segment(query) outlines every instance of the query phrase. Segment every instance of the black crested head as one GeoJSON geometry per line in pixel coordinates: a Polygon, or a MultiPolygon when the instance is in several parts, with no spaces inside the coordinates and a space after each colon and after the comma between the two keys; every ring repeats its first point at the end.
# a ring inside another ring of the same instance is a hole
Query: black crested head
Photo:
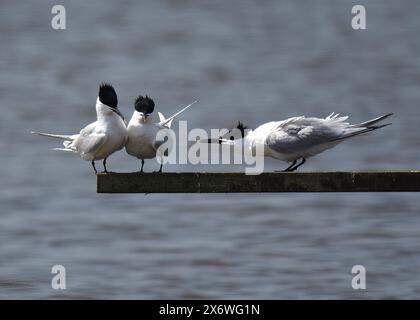
{"type": "Polygon", "coordinates": [[[247,126],[245,126],[242,122],[238,121],[237,130],[238,128],[241,132],[242,138],[244,138],[245,134],[245,130],[248,129],[247,126]]]}
{"type": "Polygon", "coordinates": [[[243,123],[239,121],[237,126],[229,131],[228,133],[221,137],[221,138],[225,139],[234,140],[240,139],[245,137],[245,131],[247,128],[243,123]]]}
{"type": "Polygon", "coordinates": [[[144,114],[151,114],[154,110],[155,105],[153,100],[146,95],[145,97],[144,97],[140,95],[135,100],[135,104],[134,102],[135,108],[135,110],[144,114]]]}
{"type": "Polygon", "coordinates": [[[99,88],[99,92],[98,97],[99,95],[99,100],[104,104],[112,108],[117,108],[118,106],[118,102],[117,95],[114,89],[111,84],[105,83],[101,83],[100,87],[99,88]]]}

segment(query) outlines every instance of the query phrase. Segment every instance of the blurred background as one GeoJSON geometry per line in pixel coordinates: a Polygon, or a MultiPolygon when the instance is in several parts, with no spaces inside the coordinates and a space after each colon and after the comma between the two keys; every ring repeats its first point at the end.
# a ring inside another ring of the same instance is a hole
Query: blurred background
{"type": "MultiPolygon", "coordinates": [[[[349,141],[308,161],[301,170],[419,169],[420,153],[420,58],[420,1],[369,1],[218,0],[102,1],[23,1],[2,0],[0,7],[0,32],[2,43],[0,53],[0,182],[0,298],[109,298],[124,299],[165,298],[311,299],[420,298],[420,202],[418,194],[258,194],[98,195],[92,167],[76,155],[49,151],[60,142],[30,135],[30,130],[73,134],[95,119],[94,108],[99,82],[110,81],[118,92],[120,109],[128,119],[132,116],[134,96],[146,93],[154,98],[157,110],[170,115],[196,98],[201,101],[182,116],[192,128],[231,128],[239,119],[252,128],[264,122],[300,115],[324,117],[333,112],[349,115],[352,122],[359,122],[393,111],[393,125],[374,134],[349,141]],[[367,8],[367,30],[356,31],[351,28],[351,7],[361,3],[367,8]],[[51,290],[51,266],[63,264],[67,271],[67,291],[51,290]],[[351,267],[359,263],[367,269],[367,290],[354,291],[351,286],[351,267]],[[51,29],[51,7],[56,4],[65,5],[67,30],[59,31],[51,29]]],[[[121,172],[139,170],[140,162],[121,151],[109,157],[108,169],[121,172]]],[[[168,165],[163,171],[202,171],[243,170],[237,166],[186,166],[168,165]]],[[[285,169],[286,163],[266,160],[266,171],[285,169]]],[[[158,163],[146,160],[145,171],[157,170],[158,163]]]]}

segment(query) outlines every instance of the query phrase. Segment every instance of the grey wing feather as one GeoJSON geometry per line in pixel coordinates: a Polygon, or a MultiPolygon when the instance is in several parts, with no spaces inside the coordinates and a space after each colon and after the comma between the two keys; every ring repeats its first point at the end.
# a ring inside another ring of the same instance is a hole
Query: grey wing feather
{"type": "Polygon", "coordinates": [[[373,126],[375,124],[385,119],[392,114],[388,114],[356,125],[350,125],[347,121],[348,116],[339,117],[339,115],[334,113],[324,119],[316,118],[295,117],[282,122],[267,136],[266,143],[272,149],[280,153],[293,153],[300,154],[309,151],[309,154],[321,150],[318,148],[329,148],[339,143],[345,139],[364,134],[387,126],[388,124],[373,126]]]}
{"type": "Polygon", "coordinates": [[[81,135],[74,141],[73,146],[80,154],[88,154],[96,152],[106,141],[106,135],[104,134],[91,134],[87,136],[84,136],[81,135]]]}
{"type": "Polygon", "coordinates": [[[324,119],[299,117],[292,118],[282,123],[271,133],[267,136],[266,143],[272,149],[280,153],[294,153],[299,154],[304,151],[312,148],[321,144],[332,142],[342,137],[344,133],[344,126],[349,125],[344,122],[345,117],[324,119]],[[328,120],[328,124],[324,122],[328,120]]]}
{"type": "Polygon", "coordinates": [[[80,154],[87,154],[92,153],[98,150],[106,141],[106,135],[103,133],[94,133],[95,127],[95,123],[92,123],[81,130],[79,135],[72,144],[72,147],[76,149],[80,154]]]}

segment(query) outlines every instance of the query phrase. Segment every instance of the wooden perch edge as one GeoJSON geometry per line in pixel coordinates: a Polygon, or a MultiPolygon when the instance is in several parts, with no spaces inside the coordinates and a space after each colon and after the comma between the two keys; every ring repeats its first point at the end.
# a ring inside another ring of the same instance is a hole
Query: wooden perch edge
{"type": "Polygon", "coordinates": [[[257,175],[246,175],[242,172],[236,173],[185,172],[181,173],[97,173],[97,193],[227,193],[292,192],[420,192],[420,171],[386,171],[378,172],[372,171],[370,172],[268,172],[257,175]]]}

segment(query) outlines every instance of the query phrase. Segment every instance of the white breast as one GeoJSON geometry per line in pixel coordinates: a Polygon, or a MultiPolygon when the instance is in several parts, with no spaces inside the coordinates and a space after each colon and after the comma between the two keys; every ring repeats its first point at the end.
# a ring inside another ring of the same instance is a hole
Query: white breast
{"type": "Polygon", "coordinates": [[[125,125],[122,119],[118,119],[119,121],[113,121],[107,124],[105,128],[106,140],[103,146],[96,151],[94,156],[94,160],[98,160],[103,159],[107,157],[113,153],[120,150],[125,146],[127,139],[127,130],[125,125]]]}
{"type": "Polygon", "coordinates": [[[130,123],[128,127],[128,140],[126,145],[126,149],[127,153],[140,159],[150,159],[156,157],[156,151],[154,148],[154,143],[158,129],[154,124],[139,124],[141,123],[133,124],[130,123]]]}

